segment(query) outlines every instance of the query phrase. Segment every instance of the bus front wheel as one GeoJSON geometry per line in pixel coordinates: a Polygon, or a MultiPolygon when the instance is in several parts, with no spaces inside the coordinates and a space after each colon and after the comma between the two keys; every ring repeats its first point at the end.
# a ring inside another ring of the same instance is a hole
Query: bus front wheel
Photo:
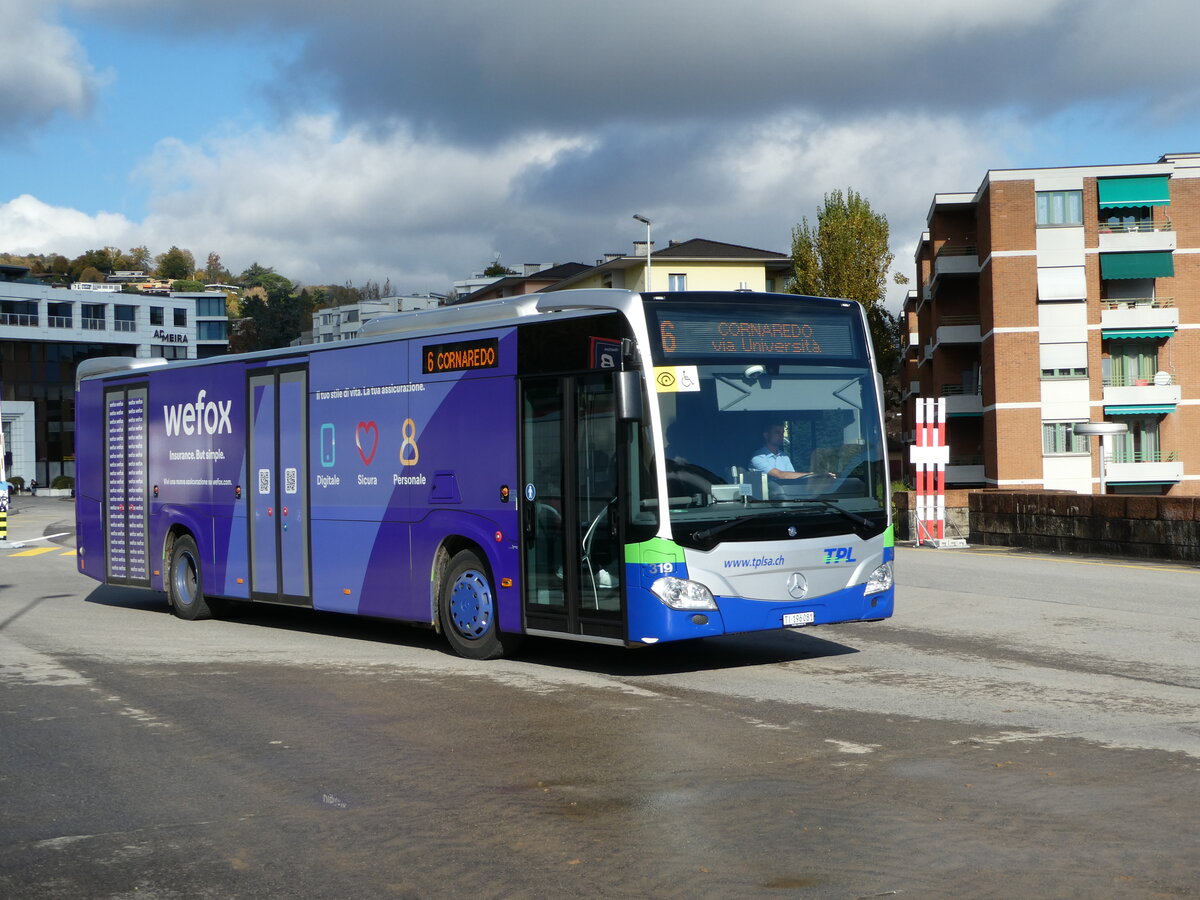
{"type": "Polygon", "coordinates": [[[472,659],[490,659],[499,657],[511,650],[516,640],[515,635],[502,635],[499,629],[496,593],[487,567],[474,551],[462,550],[451,558],[442,578],[439,596],[439,615],[443,632],[454,651],[464,657],[472,659]]]}
{"type": "Polygon", "coordinates": [[[181,535],[174,540],[171,549],[166,584],[169,601],[175,615],[186,620],[197,620],[211,617],[212,610],[204,595],[201,568],[197,545],[191,535],[181,535]]]}

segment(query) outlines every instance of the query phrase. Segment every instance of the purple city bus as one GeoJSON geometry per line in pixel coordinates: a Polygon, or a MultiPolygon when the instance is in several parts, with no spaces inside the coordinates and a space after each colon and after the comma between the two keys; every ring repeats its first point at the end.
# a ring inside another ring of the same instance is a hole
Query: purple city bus
{"type": "Polygon", "coordinates": [[[893,614],[893,532],[879,381],[863,308],[850,301],[745,292],[646,293],[598,289],[545,293],[385,316],[367,321],[353,340],[197,360],[102,358],[81,363],[76,379],[78,571],[101,582],[164,591],[176,616],[192,620],[230,612],[240,600],[394,619],[434,627],[465,657],[493,658],[511,650],[523,634],[630,647],[733,633],[886,618],[893,614]]]}

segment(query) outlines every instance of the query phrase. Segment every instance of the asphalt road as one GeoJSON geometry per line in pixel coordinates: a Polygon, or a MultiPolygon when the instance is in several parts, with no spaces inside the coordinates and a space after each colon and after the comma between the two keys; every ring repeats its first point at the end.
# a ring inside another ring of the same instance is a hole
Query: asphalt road
{"type": "MultiPolygon", "coordinates": [[[[829,897],[1200,897],[1200,568],[991,551],[900,550],[898,615],[886,623],[818,628],[629,651],[532,641],[516,659],[477,663],[456,658],[429,632],[386,623],[268,608],[249,609],[235,620],[186,623],[171,617],[161,595],[100,586],[75,574],[69,534],[0,555],[0,897],[829,897]]],[[[40,498],[10,519],[10,537],[69,532],[70,505],[40,498]]]]}

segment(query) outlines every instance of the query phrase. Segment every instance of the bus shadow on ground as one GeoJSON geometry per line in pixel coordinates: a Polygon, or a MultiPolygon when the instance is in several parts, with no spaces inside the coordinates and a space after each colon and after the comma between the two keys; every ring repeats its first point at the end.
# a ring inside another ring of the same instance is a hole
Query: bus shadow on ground
{"type": "MultiPolygon", "coordinates": [[[[539,637],[526,637],[510,659],[527,664],[596,673],[616,677],[655,676],[717,669],[742,668],[841,656],[860,652],[856,647],[819,635],[816,628],[737,634],[629,648],[539,637]]],[[[454,656],[445,639],[431,629],[409,623],[300,608],[233,601],[219,619],[224,624],[278,630],[438,651],[454,656]]],[[[171,616],[165,593],[102,584],[85,597],[86,603],[171,616]]],[[[193,625],[182,621],[181,627],[193,625]]]]}
{"type": "Polygon", "coordinates": [[[753,667],[855,654],[861,652],[855,647],[805,631],[780,630],[776,631],[721,636],[627,649],[540,638],[526,640],[513,658],[529,663],[590,672],[617,677],[657,676],[698,671],[753,667]]]}

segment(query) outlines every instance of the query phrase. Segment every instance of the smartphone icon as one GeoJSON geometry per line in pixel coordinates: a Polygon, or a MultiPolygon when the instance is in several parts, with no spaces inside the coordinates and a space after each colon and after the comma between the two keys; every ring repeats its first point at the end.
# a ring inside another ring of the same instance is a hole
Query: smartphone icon
{"type": "Polygon", "coordinates": [[[321,452],[321,465],[326,468],[335,466],[335,427],[333,423],[324,423],[321,427],[321,438],[320,442],[321,452]]]}

